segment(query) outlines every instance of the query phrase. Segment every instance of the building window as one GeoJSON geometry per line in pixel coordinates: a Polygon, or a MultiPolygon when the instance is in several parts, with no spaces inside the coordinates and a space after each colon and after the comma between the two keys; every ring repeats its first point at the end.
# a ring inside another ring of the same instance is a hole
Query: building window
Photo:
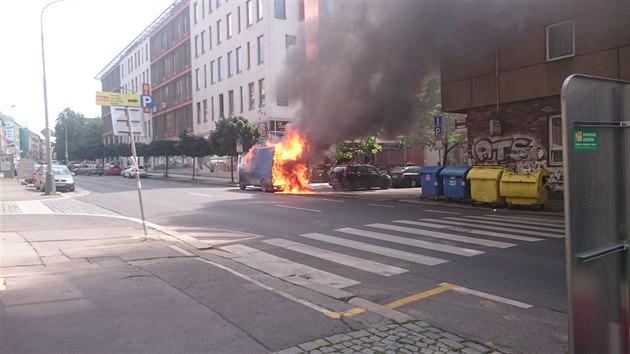
{"type": "Polygon", "coordinates": [[[239,87],[240,99],[240,113],[243,113],[243,87],[241,86],[239,87]]]}
{"type": "Polygon", "coordinates": [[[546,45],[547,61],[555,60],[575,56],[575,44],[574,23],[573,19],[559,23],[546,26],[546,45]]]}
{"type": "Polygon", "coordinates": [[[563,161],[563,154],[562,131],[562,121],[560,115],[549,116],[549,166],[555,166],[562,165],[563,161]]]}
{"type": "Polygon", "coordinates": [[[195,69],[195,83],[196,91],[198,91],[200,90],[199,81],[199,68],[195,69]]]}
{"type": "Polygon", "coordinates": [[[222,20],[218,20],[216,23],[217,41],[217,45],[221,44],[222,40],[222,36],[221,25],[222,20]]]}
{"type": "Polygon", "coordinates": [[[232,37],[233,36],[232,23],[232,14],[230,13],[229,12],[226,16],[227,35],[227,37],[228,39],[232,37]]]}
{"type": "Polygon", "coordinates": [[[215,110],[214,97],[211,97],[211,120],[214,121],[215,121],[215,110]]]}
{"type": "Polygon", "coordinates": [[[224,110],[224,99],[223,94],[219,94],[219,117],[220,119],[225,117],[224,110]]]}
{"type": "Polygon", "coordinates": [[[207,99],[204,99],[203,102],[203,122],[207,122],[208,108],[207,99]]]}
{"type": "Polygon", "coordinates": [[[249,110],[253,110],[255,107],[255,102],[254,83],[252,82],[248,84],[249,103],[249,110]]]}
{"type": "Polygon", "coordinates": [[[209,13],[212,13],[214,10],[214,0],[208,0],[208,5],[209,13]]]}
{"type": "Polygon", "coordinates": [[[252,0],[247,0],[246,3],[246,11],[247,23],[247,27],[249,27],[253,25],[253,7],[252,0]]]}
{"type": "Polygon", "coordinates": [[[258,21],[262,20],[263,16],[263,0],[257,0],[257,21],[258,21]]]}
{"type": "Polygon", "coordinates": [[[196,58],[199,56],[198,47],[199,36],[197,34],[194,38],[195,55],[195,59],[196,58]]]}
{"type": "Polygon", "coordinates": [[[204,64],[204,70],[203,74],[204,88],[207,88],[207,66],[208,65],[204,64]]]}
{"type": "Polygon", "coordinates": [[[286,7],[285,0],[274,0],[274,14],[275,18],[286,19],[286,7]]]}
{"type": "Polygon", "coordinates": [[[242,49],[241,47],[237,47],[236,50],[236,73],[238,73],[242,72],[243,67],[242,58],[242,49]]]}
{"type": "Polygon", "coordinates": [[[215,84],[216,80],[216,70],[215,61],[211,61],[210,66],[210,75],[211,81],[210,79],[211,84],[215,84]]]}
{"type": "Polygon", "coordinates": [[[233,90],[229,90],[228,93],[228,102],[229,116],[233,116],[234,114],[234,94],[233,90]]]}
{"type": "Polygon", "coordinates": [[[249,70],[251,67],[251,49],[250,42],[247,42],[247,69],[249,70]]]}
{"type": "Polygon", "coordinates": [[[223,80],[222,60],[222,57],[220,57],[217,59],[218,73],[218,80],[219,82],[223,80]]]}
{"type": "Polygon", "coordinates": [[[196,104],[197,108],[197,124],[201,124],[201,102],[197,102],[196,104]]]}
{"type": "Polygon", "coordinates": [[[204,54],[205,52],[205,31],[202,31],[200,36],[201,48],[201,53],[204,54]]]}
{"type": "Polygon", "coordinates": [[[265,55],[264,40],[263,42],[264,37],[263,36],[259,36],[257,39],[258,49],[258,63],[259,65],[264,63],[265,59],[265,55]]]}
{"type": "Polygon", "coordinates": [[[241,31],[241,8],[239,5],[237,8],[237,30],[239,34],[241,31]]]}
{"type": "Polygon", "coordinates": [[[229,51],[227,54],[227,59],[228,73],[228,77],[232,77],[234,73],[235,65],[234,60],[234,56],[232,51],[229,51]]]}
{"type": "Polygon", "coordinates": [[[198,15],[197,10],[198,12],[198,5],[196,1],[193,5],[193,12],[194,24],[197,24],[198,22],[198,15]]]}
{"type": "Polygon", "coordinates": [[[222,0],[216,0],[216,8],[219,8],[223,2],[222,0]]]}
{"type": "Polygon", "coordinates": [[[299,19],[300,21],[304,21],[305,19],[305,0],[299,0],[299,19]]]}
{"type": "Polygon", "coordinates": [[[276,94],[277,106],[288,106],[288,97],[285,86],[278,84],[276,86],[276,94]]]}
{"type": "Polygon", "coordinates": [[[266,80],[262,79],[260,79],[258,80],[259,96],[259,107],[264,107],[265,105],[265,100],[266,96],[264,82],[266,80]]]}
{"type": "Polygon", "coordinates": [[[212,28],[210,25],[208,28],[208,35],[209,43],[208,48],[209,50],[212,49],[212,28]]]}

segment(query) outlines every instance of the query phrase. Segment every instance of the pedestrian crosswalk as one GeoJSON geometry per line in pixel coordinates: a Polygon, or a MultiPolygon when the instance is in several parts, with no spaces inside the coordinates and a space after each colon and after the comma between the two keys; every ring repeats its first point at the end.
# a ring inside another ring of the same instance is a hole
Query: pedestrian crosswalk
{"type": "Polygon", "coordinates": [[[524,244],[533,244],[564,237],[564,228],[562,220],[504,216],[491,214],[479,216],[446,215],[436,218],[422,218],[414,220],[398,220],[366,224],[359,227],[344,227],[324,232],[315,232],[300,234],[294,239],[277,238],[262,240],[265,246],[260,243],[234,244],[219,248],[223,251],[231,253],[233,260],[264,272],[321,292],[321,288],[338,290],[361,283],[357,280],[349,278],[344,270],[345,267],[386,277],[390,277],[405,273],[418,265],[430,267],[515,247],[524,244]],[[304,255],[319,260],[315,262],[305,260],[304,255]],[[313,263],[328,270],[313,268],[313,263]],[[272,245],[279,249],[268,249],[272,245]],[[287,258],[279,257],[280,253],[287,258]]]}

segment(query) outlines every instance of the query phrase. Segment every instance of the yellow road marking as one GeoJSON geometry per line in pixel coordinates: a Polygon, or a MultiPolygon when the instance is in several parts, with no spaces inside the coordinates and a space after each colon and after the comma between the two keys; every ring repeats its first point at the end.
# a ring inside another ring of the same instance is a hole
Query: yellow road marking
{"type": "MultiPolygon", "coordinates": [[[[395,301],[389,304],[385,305],[387,308],[394,309],[401,306],[424,299],[434,295],[436,295],[446,291],[452,290],[458,287],[457,285],[446,283],[436,288],[417,294],[395,301]]],[[[326,316],[337,319],[343,317],[349,317],[360,314],[366,312],[366,310],[360,307],[356,307],[349,310],[344,311],[340,312],[328,312],[326,316]]]]}
{"type": "Polygon", "coordinates": [[[445,283],[445,284],[439,287],[417,294],[395,301],[386,305],[385,306],[391,309],[395,309],[396,308],[410,303],[415,302],[446,291],[452,290],[458,287],[457,285],[445,283]]]}

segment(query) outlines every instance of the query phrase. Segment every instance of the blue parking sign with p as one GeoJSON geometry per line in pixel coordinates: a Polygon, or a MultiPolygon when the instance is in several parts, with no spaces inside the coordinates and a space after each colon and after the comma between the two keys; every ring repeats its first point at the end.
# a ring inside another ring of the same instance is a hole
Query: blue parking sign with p
{"type": "Polygon", "coordinates": [[[148,95],[142,95],[141,98],[141,106],[144,108],[153,108],[154,106],[154,104],[152,96],[148,95]]]}

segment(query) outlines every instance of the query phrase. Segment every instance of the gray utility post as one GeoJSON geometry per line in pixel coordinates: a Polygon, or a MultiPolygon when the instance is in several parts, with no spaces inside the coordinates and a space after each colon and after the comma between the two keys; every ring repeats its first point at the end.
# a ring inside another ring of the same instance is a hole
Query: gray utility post
{"type": "Polygon", "coordinates": [[[65,137],[65,160],[66,166],[68,163],[68,145],[67,130],[67,126],[65,122],[59,122],[62,123],[64,125],[65,137]]]}
{"type": "Polygon", "coordinates": [[[49,119],[48,115],[47,92],[46,71],[45,58],[43,22],[43,14],[46,8],[51,5],[64,0],[55,0],[45,5],[42,9],[40,15],[41,42],[42,54],[43,76],[44,109],[45,111],[45,127],[46,149],[46,159],[47,169],[45,187],[45,194],[51,195],[56,193],[53,170],[52,172],[52,149],[50,136],[49,119]]]}
{"type": "Polygon", "coordinates": [[[572,75],[564,81],[561,94],[563,137],[567,285],[568,289],[569,353],[630,353],[630,136],[630,82],[579,75],[572,75]]]}
{"type": "Polygon", "coordinates": [[[148,235],[147,230],[144,213],[141,189],[141,183],[138,166],[138,160],[136,152],[135,140],[131,120],[129,113],[129,106],[125,106],[125,116],[127,120],[127,124],[129,133],[129,136],[131,140],[132,160],[133,165],[132,170],[135,170],[135,175],[138,194],[141,214],[142,223],[145,235],[148,235]]]}

